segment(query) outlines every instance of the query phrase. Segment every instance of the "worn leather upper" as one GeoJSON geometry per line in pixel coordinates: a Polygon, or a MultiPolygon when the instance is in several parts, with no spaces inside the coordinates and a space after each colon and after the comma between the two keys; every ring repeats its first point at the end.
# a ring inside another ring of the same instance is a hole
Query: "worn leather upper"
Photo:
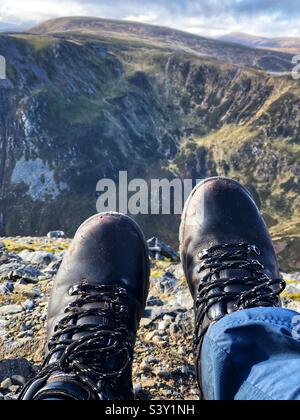
{"type": "MultiPolygon", "coordinates": [[[[183,217],[182,223],[181,248],[182,260],[185,272],[192,295],[196,297],[198,288],[201,281],[197,272],[199,265],[199,253],[214,246],[229,243],[247,242],[252,245],[256,245],[262,253],[258,258],[265,268],[265,273],[272,278],[280,278],[279,269],[273,244],[269,232],[257,206],[247,190],[234,180],[223,178],[213,178],[205,181],[195,189],[191,198],[187,204],[183,217]]],[[[231,273],[222,273],[227,277],[231,273]]],[[[234,271],[233,275],[237,276],[238,272],[234,271]]],[[[239,275],[247,274],[243,272],[239,275]]]]}
{"type": "MultiPolygon", "coordinates": [[[[249,192],[236,181],[225,178],[212,178],[204,181],[196,187],[186,204],[182,219],[180,234],[181,257],[186,278],[195,303],[195,317],[196,321],[195,340],[195,358],[198,381],[201,389],[201,375],[200,352],[205,333],[211,324],[219,320],[223,317],[237,310],[237,298],[231,299],[230,296],[237,296],[250,291],[253,286],[242,283],[244,279],[254,274],[247,270],[228,268],[230,264],[216,260],[216,264],[227,268],[206,278],[206,274],[212,274],[212,269],[204,266],[204,270],[198,270],[202,262],[200,257],[213,247],[229,244],[239,244],[244,243],[255,246],[262,252],[254,257],[262,266],[262,275],[266,275],[271,279],[280,279],[279,269],[275,252],[268,230],[259,210],[249,192]],[[238,282],[222,286],[222,279],[238,279],[238,282]],[[199,306],[199,296],[201,292],[205,299],[200,300],[201,304],[199,306]],[[212,286],[207,288],[209,281],[212,286]]],[[[263,301],[254,300],[256,306],[267,306],[269,301],[274,302],[273,306],[280,306],[280,301],[276,294],[275,298],[263,301]]],[[[265,295],[272,292],[272,287],[264,289],[265,295]]]]}
{"type": "MultiPolygon", "coordinates": [[[[99,214],[86,222],[79,228],[58,272],[51,295],[48,313],[48,340],[54,333],[54,329],[59,320],[63,317],[65,308],[76,299],[69,294],[70,287],[86,282],[95,285],[114,285],[126,289],[131,300],[128,326],[134,344],[137,329],[145,307],[149,286],[149,260],[147,247],[143,235],[137,225],[130,218],[117,214],[99,214]]],[[[97,324],[97,320],[89,319],[89,321],[97,324]]],[[[86,321],[81,319],[81,323],[86,321]]]]}
{"type": "Polygon", "coordinates": [[[91,399],[129,400],[133,398],[132,372],[132,356],[138,327],[145,308],[149,287],[150,266],[147,245],[140,229],[132,219],[120,214],[109,213],[97,215],[88,220],[79,228],[58,272],[51,295],[48,313],[48,336],[46,357],[43,369],[24,389],[21,398],[26,400],[39,399],[91,399]]]}
{"type": "MultiPolygon", "coordinates": [[[[279,279],[280,275],[275,251],[268,230],[259,210],[249,192],[236,181],[225,178],[212,178],[203,182],[196,187],[187,203],[183,214],[180,240],[182,261],[186,277],[193,297],[196,302],[199,291],[204,286],[203,279],[207,271],[199,273],[199,266],[201,262],[199,256],[204,250],[218,245],[246,243],[257,246],[262,253],[255,257],[264,267],[263,272],[272,279],[279,279]]],[[[222,301],[211,307],[206,315],[205,324],[201,328],[207,328],[211,322],[215,321],[235,310],[235,301],[222,301]]],[[[242,277],[250,276],[248,271],[233,269],[235,270],[225,270],[219,273],[219,278],[242,277]]],[[[242,292],[250,288],[242,284],[225,287],[225,291],[238,291],[242,292]]],[[[212,289],[211,294],[219,292],[212,289]]]]}

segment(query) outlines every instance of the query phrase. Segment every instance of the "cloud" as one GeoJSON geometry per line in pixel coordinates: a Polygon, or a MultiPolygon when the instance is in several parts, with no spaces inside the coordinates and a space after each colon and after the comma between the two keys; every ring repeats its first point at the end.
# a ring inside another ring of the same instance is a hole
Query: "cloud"
{"type": "Polygon", "coordinates": [[[110,3],[106,0],[1,0],[0,7],[0,22],[12,22],[16,23],[37,22],[52,18],[66,16],[96,16],[109,18],[122,19],[174,27],[180,29],[204,35],[214,35],[234,31],[240,31],[270,36],[279,35],[300,36],[300,13],[299,0],[171,0],[110,0],[110,3]]]}

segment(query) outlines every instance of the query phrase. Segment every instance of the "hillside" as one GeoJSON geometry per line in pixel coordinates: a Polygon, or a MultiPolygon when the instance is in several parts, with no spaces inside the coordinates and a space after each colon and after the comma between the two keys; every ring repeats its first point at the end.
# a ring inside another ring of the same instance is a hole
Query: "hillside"
{"type": "Polygon", "coordinates": [[[108,20],[104,19],[83,17],[71,18],[67,17],[58,19],[51,20],[31,29],[31,33],[42,35],[51,35],[58,36],[60,33],[64,36],[76,34],[82,34],[92,36],[99,36],[107,38],[116,37],[140,43],[141,42],[163,48],[169,48],[173,51],[185,51],[196,55],[219,59],[236,65],[251,66],[270,71],[282,72],[291,70],[291,56],[273,51],[255,51],[251,48],[247,48],[229,43],[206,38],[173,29],[133,22],[108,20]]]}
{"type": "Polygon", "coordinates": [[[255,36],[243,33],[231,33],[218,38],[220,41],[236,43],[242,45],[249,47],[258,48],[271,49],[289,53],[294,54],[300,54],[300,37],[283,37],[271,38],[255,36]]]}
{"type": "MultiPolygon", "coordinates": [[[[97,181],[103,177],[118,179],[118,170],[129,170],[129,176],[147,179],[178,176],[196,179],[217,174],[232,176],[244,182],[262,204],[262,209],[271,229],[281,256],[281,264],[286,271],[300,269],[299,245],[300,241],[300,83],[287,76],[274,78],[264,70],[289,70],[290,58],[288,54],[257,50],[193,36],[176,31],[144,25],[78,18],[51,21],[34,29],[29,33],[0,35],[0,54],[7,58],[7,81],[0,81],[0,204],[3,235],[42,235],[53,229],[63,229],[71,236],[82,220],[95,212],[96,199],[95,192],[97,181]]],[[[178,217],[171,216],[143,217],[138,218],[148,237],[156,235],[175,246],[177,242],[178,217]]]]}

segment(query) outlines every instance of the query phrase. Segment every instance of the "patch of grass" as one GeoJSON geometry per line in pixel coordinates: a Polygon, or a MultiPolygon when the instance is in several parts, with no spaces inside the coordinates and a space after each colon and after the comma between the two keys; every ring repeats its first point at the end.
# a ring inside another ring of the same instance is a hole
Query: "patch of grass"
{"type": "Polygon", "coordinates": [[[54,38],[50,36],[37,35],[23,34],[13,34],[10,36],[24,41],[28,44],[33,48],[35,52],[38,52],[52,45],[58,41],[54,38]]]}
{"type": "Polygon", "coordinates": [[[284,298],[286,298],[296,301],[300,302],[300,293],[288,294],[290,293],[284,292],[283,292],[281,296],[284,298]]]}
{"type": "Polygon", "coordinates": [[[11,239],[5,239],[3,242],[9,251],[13,253],[19,253],[25,250],[33,252],[40,251],[55,253],[59,253],[68,249],[70,245],[68,241],[57,241],[51,242],[51,241],[43,243],[43,241],[21,242],[11,239]]]}
{"type": "Polygon", "coordinates": [[[151,270],[151,277],[155,279],[158,279],[164,276],[169,267],[171,263],[169,260],[161,261],[152,260],[153,266],[151,270]]]}

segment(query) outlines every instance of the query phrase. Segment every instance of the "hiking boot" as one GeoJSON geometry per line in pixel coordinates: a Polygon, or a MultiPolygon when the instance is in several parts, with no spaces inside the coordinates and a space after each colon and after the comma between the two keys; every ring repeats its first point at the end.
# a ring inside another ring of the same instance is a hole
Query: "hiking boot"
{"type": "Polygon", "coordinates": [[[280,306],[280,293],[284,290],[285,285],[280,275],[277,259],[270,235],[258,208],[248,191],[236,181],[225,178],[212,178],[204,181],[197,186],[189,197],[184,209],[180,231],[181,258],[186,278],[194,301],[195,321],[194,352],[199,385],[201,391],[201,377],[200,354],[204,336],[210,326],[231,313],[249,308],[262,307],[275,307],[280,306]]]}
{"type": "Polygon", "coordinates": [[[123,215],[111,213],[97,215],[88,220],[79,228],[58,272],[51,296],[48,313],[48,333],[46,358],[41,372],[24,388],[20,400],[133,400],[132,369],[133,350],[140,320],[143,315],[148,294],[150,269],[147,245],[141,231],[134,221],[123,215]]]}

